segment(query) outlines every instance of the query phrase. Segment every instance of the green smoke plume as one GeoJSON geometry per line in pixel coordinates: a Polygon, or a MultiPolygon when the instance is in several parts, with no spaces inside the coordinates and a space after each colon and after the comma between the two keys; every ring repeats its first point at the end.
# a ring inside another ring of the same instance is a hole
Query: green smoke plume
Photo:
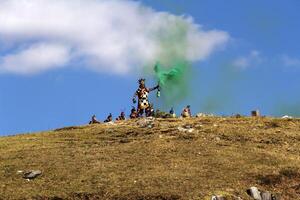
{"type": "Polygon", "coordinates": [[[182,61],[183,62],[178,62],[173,65],[174,66],[168,67],[162,66],[161,64],[157,63],[154,68],[155,76],[158,81],[159,84],[162,91],[163,106],[173,106],[183,100],[188,96],[189,87],[188,86],[189,82],[188,79],[190,75],[188,72],[189,66],[190,65],[186,62],[182,61]]]}
{"type": "Polygon", "coordinates": [[[154,70],[151,73],[158,82],[161,88],[161,92],[162,106],[167,108],[179,103],[187,97],[189,93],[189,80],[191,77],[191,64],[188,60],[187,55],[187,51],[189,47],[188,42],[188,33],[190,30],[190,24],[186,20],[177,18],[175,19],[168,19],[168,25],[158,32],[155,36],[157,41],[160,43],[158,44],[160,51],[156,57],[156,61],[151,66],[146,68],[154,70]]]}
{"type": "Polygon", "coordinates": [[[166,69],[164,70],[162,66],[158,63],[157,63],[154,68],[154,70],[160,86],[163,87],[172,83],[172,84],[176,84],[180,82],[181,81],[181,77],[184,75],[184,71],[183,71],[185,67],[183,67],[185,64],[174,66],[171,69],[167,70],[166,69]]]}

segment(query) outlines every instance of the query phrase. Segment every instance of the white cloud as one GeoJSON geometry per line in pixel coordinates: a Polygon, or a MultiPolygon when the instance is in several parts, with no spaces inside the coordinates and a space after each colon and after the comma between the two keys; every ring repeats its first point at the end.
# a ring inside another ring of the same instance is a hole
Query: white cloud
{"type": "Polygon", "coordinates": [[[32,74],[49,69],[61,67],[67,63],[70,59],[69,49],[62,45],[40,43],[42,44],[36,44],[18,52],[13,54],[8,55],[4,57],[0,60],[1,65],[0,72],[6,72],[24,74],[32,74]]]}
{"type": "Polygon", "coordinates": [[[258,64],[262,62],[262,59],[259,51],[253,50],[248,55],[240,57],[233,61],[233,66],[234,66],[240,69],[246,69],[257,64],[258,64]]]}
{"type": "Polygon", "coordinates": [[[281,59],[284,65],[288,67],[300,67],[300,59],[296,58],[293,58],[289,56],[285,55],[281,57],[281,59]]]}
{"type": "Polygon", "coordinates": [[[0,71],[5,72],[24,74],[32,74],[59,67],[68,66],[72,60],[79,60],[92,69],[97,71],[124,74],[134,71],[148,64],[156,61],[169,53],[170,49],[176,49],[170,55],[185,57],[189,61],[199,61],[205,59],[230,39],[227,32],[216,30],[206,31],[199,25],[194,23],[192,17],[177,16],[164,12],[158,12],[135,1],[121,0],[0,0],[0,45],[4,44],[0,50],[0,71]],[[169,39],[173,37],[181,37],[176,42],[169,39]],[[170,40],[166,45],[163,39],[170,40]]]}

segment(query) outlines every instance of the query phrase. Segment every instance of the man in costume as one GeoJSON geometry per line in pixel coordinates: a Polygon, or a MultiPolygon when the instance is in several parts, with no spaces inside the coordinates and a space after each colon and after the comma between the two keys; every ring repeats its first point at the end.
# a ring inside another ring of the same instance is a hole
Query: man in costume
{"type": "Polygon", "coordinates": [[[137,110],[139,117],[143,115],[143,113],[147,110],[149,110],[150,104],[148,98],[149,92],[156,90],[159,92],[159,85],[153,88],[147,88],[145,85],[145,79],[139,79],[139,87],[137,91],[135,93],[133,98],[133,102],[135,105],[136,101],[136,95],[138,98],[138,103],[137,110]]]}

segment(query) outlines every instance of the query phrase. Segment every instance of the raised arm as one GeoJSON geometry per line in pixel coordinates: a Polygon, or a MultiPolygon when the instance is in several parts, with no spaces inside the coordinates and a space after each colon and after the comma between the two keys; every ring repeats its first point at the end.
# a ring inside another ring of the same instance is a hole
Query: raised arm
{"type": "Polygon", "coordinates": [[[154,90],[159,89],[159,85],[156,86],[152,88],[149,88],[149,92],[153,91],[154,90]]]}

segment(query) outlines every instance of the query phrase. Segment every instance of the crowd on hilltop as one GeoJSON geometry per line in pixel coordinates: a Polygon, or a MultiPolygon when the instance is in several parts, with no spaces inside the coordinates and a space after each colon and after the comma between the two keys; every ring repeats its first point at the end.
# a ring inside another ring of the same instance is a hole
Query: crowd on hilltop
{"type": "MultiPolygon", "coordinates": [[[[129,119],[134,119],[146,117],[163,118],[175,118],[177,117],[175,112],[173,108],[172,107],[168,113],[158,110],[154,111],[152,104],[150,108],[151,109],[146,110],[145,115],[140,115],[135,108],[136,107],[132,107],[129,117],[129,119]]],[[[184,118],[188,118],[192,116],[190,107],[188,104],[182,111],[180,117],[184,118]]],[[[116,121],[122,121],[127,120],[125,112],[122,111],[119,116],[114,120],[116,121]]],[[[102,123],[101,121],[97,120],[96,115],[93,115],[89,123],[90,124],[98,124],[102,123]]],[[[104,119],[103,123],[114,122],[113,117],[111,113],[109,113],[109,114],[105,120],[104,119]]]]}
{"type": "MultiPolygon", "coordinates": [[[[162,112],[158,110],[154,111],[153,104],[150,104],[149,99],[148,101],[148,96],[151,91],[153,91],[157,90],[157,97],[160,97],[160,88],[159,84],[156,86],[152,88],[147,88],[145,84],[145,79],[138,79],[139,87],[134,94],[132,101],[134,104],[137,103],[137,110],[134,106],[131,110],[129,117],[132,119],[143,117],[158,117],[163,118],[172,117],[176,117],[176,115],[173,108],[169,111],[169,113],[162,112]],[[138,101],[136,101],[136,96],[138,99],[138,101]]],[[[183,110],[181,114],[181,116],[185,118],[187,117],[191,117],[191,112],[190,107],[188,104],[183,110]]],[[[125,113],[121,112],[120,116],[116,117],[116,121],[119,121],[126,120],[125,113]]],[[[101,123],[101,122],[97,120],[95,115],[93,115],[90,124],[94,124],[101,123]]],[[[104,122],[111,122],[113,121],[113,117],[111,113],[110,113],[104,122]]]]}

